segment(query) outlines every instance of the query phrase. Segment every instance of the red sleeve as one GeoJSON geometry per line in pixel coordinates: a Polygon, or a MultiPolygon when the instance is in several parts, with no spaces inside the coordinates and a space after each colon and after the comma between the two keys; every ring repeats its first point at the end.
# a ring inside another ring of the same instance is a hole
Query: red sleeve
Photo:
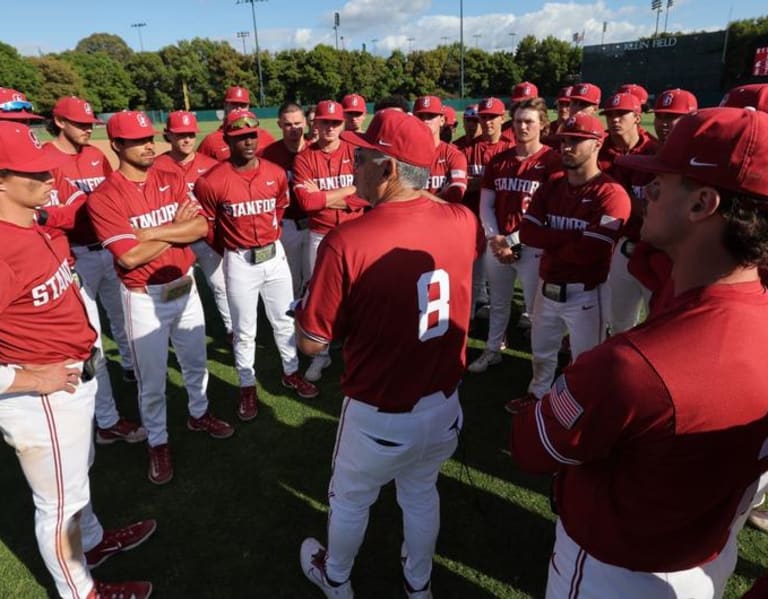
{"type": "Polygon", "coordinates": [[[214,159],[218,160],[216,153],[212,145],[212,141],[209,136],[206,136],[200,144],[196,150],[198,152],[202,154],[210,157],[214,159]]]}
{"type": "Polygon", "coordinates": [[[511,453],[522,469],[531,472],[554,472],[565,466],[575,466],[607,457],[620,440],[638,431],[650,429],[671,418],[672,406],[665,386],[645,360],[626,341],[607,343],[581,355],[555,382],[547,395],[514,418],[510,442],[511,453]],[[595,372],[602,373],[598,383],[595,378],[595,372]]]}
{"type": "Polygon", "coordinates": [[[295,160],[293,170],[293,190],[299,206],[304,212],[308,213],[317,212],[326,208],[327,199],[325,191],[309,192],[303,183],[309,180],[313,180],[312,172],[308,157],[308,151],[298,154],[295,160]]]}
{"type": "Polygon", "coordinates": [[[319,245],[315,268],[305,294],[296,311],[295,322],[304,335],[316,342],[328,344],[334,338],[343,337],[340,315],[344,299],[347,276],[341,252],[335,245],[337,238],[335,231],[331,231],[319,245]]]}
{"type": "MultiPolygon", "coordinates": [[[[139,244],[128,216],[121,209],[122,205],[121,198],[113,198],[100,191],[104,187],[103,183],[99,188],[90,195],[86,204],[90,218],[97,236],[105,248],[109,250],[118,259],[126,252],[139,244]]],[[[114,193],[114,189],[110,190],[114,193]]]]}
{"type": "Polygon", "coordinates": [[[80,190],[69,197],[66,204],[52,205],[43,208],[47,215],[45,226],[67,231],[72,230],[75,226],[78,214],[81,209],[85,210],[85,206],[88,196],[80,190]]]}
{"type": "Polygon", "coordinates": [[[468,168],[466,156],[461,152],[450,145],[447,154],[447,159],[449,171],[449,184],[440,195],[441,198],[449,202],[453,202],[457,203],[461,201],[467,188],[468,180],[467,170],[468,168]]]}
{"type": "Polygon", "coordinates": [[[0,262],[0,315],[14,299],[13,293],[18,291],[15,274],[11,268],[4,262],[0,262]]]}
{"type": "Polygon", "coordinates": [[[554,186],[545,183],[534,193],[529,206],[521,221],[519,230],[521,242],[526,245],[542,249],[553,250],[571,242],[578,241],[581,237],[583,232],[576,230],[557,230],[550,228],[547,224],[547,201],[549,194],[553,193],[554,186]]]}
{"type": "Polygon", "coordinates": [[[287,177],[284,170],[279,167],[275,169],[277,179],[279,182],[279,191],[276,200],[276,216],[278,223],[282,221],[284,214],[290,203],[290,198],[287,177]]]}
{"type": "Polygon", "coordinates": [[[208,244],[215,248],[216,216],[217,218],[217,204],[216,197],[206,176],[204,175],[197,179],[194,188],[194,194],[201,206],[202,213],[209,222],[208,233],[205,239],[208,244]]]}

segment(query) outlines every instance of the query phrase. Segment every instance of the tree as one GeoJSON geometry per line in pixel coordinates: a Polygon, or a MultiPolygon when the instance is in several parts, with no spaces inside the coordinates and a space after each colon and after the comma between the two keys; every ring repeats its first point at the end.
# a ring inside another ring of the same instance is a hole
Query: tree
{"type": "Polygon", "coordinates": [[[131,98],[130,107],[145,110],[162,110],[169,111],[175,108],[173,94],[173,82],[169,71],[157,52],[139,52],[132,55],[125,67],[126,72],[130,78],[135,88],[135,95],[131,98]]]}
{"type": "Polygon", "coordinates": [[[75,47],[75,52],[79,52],[89,54],[93,54],[99,52],[104,52],[117,62],[124,65],[130,58],[133,52],[124,40],[120,36],[108,33],[94,33],[80,40],[75,47]]]}
{"type": "Polygon", "coordinates": [[[85,86],[85,93],[95,112],[107,112],[118,111],[129,108],[131,99],[137,94],[136,89],[122,65],[103,52],[96,52],[91,54],[74,51],[68,51],[60,55],[62,60],[69,62],[83,79],[85,86]]]}
{"type": "Polygon", "coordinates": [[[27,95],[30,100],[36,101],[38,92],[41,84],[41,77],[34,65],[22,58],[15,48],[0,41],[0,85],[4,87],[15,89],[27,95]]]}
{"type": "Polygon", "coordinates": [[[27,59],[40,75],[42,83],[36,95],[36,109],[42,112],[47,112],[51,110],[58,99],[65,96],[75,96],[82,97],[86,96],[83,79],[71,64],[58,58],[54,55],[47,55],[42,57],[32,57],[27,59]]]}

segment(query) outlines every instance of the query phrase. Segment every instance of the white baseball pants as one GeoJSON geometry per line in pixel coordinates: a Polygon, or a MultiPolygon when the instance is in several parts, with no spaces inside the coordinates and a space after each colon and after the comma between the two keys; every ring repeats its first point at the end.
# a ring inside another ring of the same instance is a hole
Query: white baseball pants
{"type": "Polygon", "coordinates": [[[514,296],[516,278],[520,279],[524,300],[526,313],[532,314],[539,272],[540,250],[526,246],[522,246],[520,259],[512,264],[502,264],[488,248],[483,256],[488,282],[490,303],[489,326],[486,348],[492,351],[500,351],[510,319],[511,307],[514,296]]]}
{"type": "Polygon", "coordinates": [[[107,250],[90,251],[87,247],[74,245],[71,248],[76,260],[75,269],[84,282],[95,294],[101,302],[108,317],[110,332],[118,348],[122,367],[126,369],[133,369],[133,360],[125,329],[125,325],[120,293],[120,282],[116,272],[112,254],[107,250]]]}
{"type": "Polygon", "coordinates": [[[212,294],[226,331],[228,333],[232,332],[232,323],[226,291],[226,287],[222,263],[222,257],[203,240],[200,240],[190,245],[197,258],[197,262],[204,275],[212,294]]]}
{"type": "Polygon", "coordinates": [[[294,298],[300,297],[304,286],[308,281],[311,273],[309,262],[309,229],[298,229],[296,225],[296,221],[291,219],[283,219],[282,226],[281,241],[284,247],[293,282],[293,294],[294,298]]]}
{"type": "Polygon", "coordinates": [[[644,305],[647,309],[651,294],[650,290],[644,287],[627,269],[628,258],[621,250],[626,239],[622,237],[617,244],[613,254],[610,270],[607,282],[610,309],[609,313],[611,334],[617,334],[633,328],[639,321],[641,307],[644,305]]]}
{"type": "Polygon", "coordinates": [[[589,290],[584,290],[584,284],[567,284],[567,300],[563,302],[552,300],[542,294],[543,284],[540,280],[538,285],[534,305],[531,333],[532,363],[533,376],[528,388],[529,392],[540,398],[548,392],[553,382],[556,369],[558,352],[561,346],[563,334],[567,332],[570,336],[570,346],[573,362],[582,353],[594,347],[605,340],[606,334],[604,284],[589,290]]]}
{"type": "MultiPolygon", "coordinates": [[[[324,234],[317,233],[311,230],[309,236],[309,241],[307,246],[308,250],[308,259],[309,271],[307,277],[307,283],[313,274],[316,261],[317,253],[320,244],[324,238],[324,234]]],[[[313,359],[325,358],[330,355],[329,347],[327,347],[316,355],[313,359]]]]}
{"type": "Polygon", "coordinates": [[[331,580],[342,582],[348,579],[368,524],[369,509],[378,497],[381,487],[394,479],[398,503],[403,511],[403,529],[407,559],[404,566],[404,574],[409,584],[416,589],[424,587],[430,580],[434,552],[440,524],[440,503],[436,483],[440,468],[456,449],[463,419],[457,391],[448,397],[439,392],[420,399],[412,412],[395,414],[379,412],[375,407],[348,397],[343,402],[332,465],[332,476],[329,487],[328,554],[325,571],[331,580]]]}
{"type": "Polygon", "coordinates": [[[92,430],[96,379],[79,385],[74,394],[59,392],[50,395],[8,394],[0,396],[0,429],[7,443],[14,448],[25,477],[32,491],[35,508],[35,532],[40,552],[46,566],[53,578],[60,597],[70,599],[85,599],[93,585],[83,554],[83,544],[100,541],[103,532],[90,507],[89,479],[88,475],[93,439],[92,430]]]}
{"type": "Polygon", "coordinates": [[[607,597],[619,597],[626,599],[668,598],[673,599],[718,599],[722,597],[727,580],[735,567],[738,553],[737,538],[738,531],[733,530],[726,545],[717,558],[703,565],[682,571],[656,573],[635,571],[605,563],[591,556],[572,539],[558,520],[556,527],[556,539],[550,564],[545,599],[603,599],[607,597]]]}
{"type": "Polygon", "coordinates": [[[293,286],[291,274],[282,244],[277,240],[275,257],[259,264],[251,264],[247,259],[248,250],[224,251],[224,270],[229,301],[233,322],[235,364],[241,387],[255,386],[255,373],[254,364],[258,301],[261,296],[267,317],[272,327],[275,342],[281,358],[284,374],[292,374],[298,370],[299,364],[295,336],[294,320],[286,314],[293,299],[293,286]]]}
{"type": "Polygon", "coordinates": [[[162,301],[163,285],[147,285],[145,293],[121,287],[128,338],[133,350],[139,395],[139,405],[143,426],[147,429],[149,446],[153,447],[167,443],[166,385],[168,362],[168,343],[170,339],[181,367],[184,386],[188,395],[188,411],[193,418],[201,418],[208,409],[208,399],[206,393],[208,378],[205,327],[203,309],[193,278],[191,291],[186,295],[170,301],[162,301]]]}

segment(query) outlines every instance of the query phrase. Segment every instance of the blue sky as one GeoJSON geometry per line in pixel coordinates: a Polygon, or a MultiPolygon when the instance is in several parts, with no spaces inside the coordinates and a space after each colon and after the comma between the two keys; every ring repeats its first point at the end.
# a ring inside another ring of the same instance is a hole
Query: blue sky
{"type": "MultiPolygon", "coordinates": [[[[253,42],[251,7],[247,4],[237,5],[235,0],[134,0],[125,3],[100,0],[9,2],[4,6],[0,40],[15,46],[22,54],[36,54],[73,48],[78,40],[94,32],[108,32],[122,36],[133,49],[139,49],[139,31],[146,50],[156,50],[165,45],[197,36],[227,41],[242,52],[242,40],[235,35],[239,31],[250,31],[245,47],[252,52],[253,42]],[[147,23],[141,28],[130,27],[135,23],[147,23]]],[[[272,0],[258,0],[255,5],[260,46],[272,50],[299,47],[310,48],[319,43],[334,44],[333,13],[340,12],[340,46],[359,49],[364,42],[370,51],[385,54],[398,47],[404,50],[429,48],[459,39],[459,0],[272,0]]],[[[463,0],[465,44],[489,50],[508,49],[528,33],[542,38],[549,34],[570,41],[574,32],[585,32],[585,45],[601,43],[603,22],[608,21],[605,43],[631,40],[653,33],[657,22],[649,0],[582,0],[545,2],[539,1],[463,0]]],[[[733,19],[744,19],[768,14],[765,0],[736,0],[721,3],[713,0],[674,0],[668,16],[668,29],[687,31],[721,29],[727,24],[730,13],[733,19]]],[[[662,12],[659,25],[662,30],[665,16],[662,12]]]]}

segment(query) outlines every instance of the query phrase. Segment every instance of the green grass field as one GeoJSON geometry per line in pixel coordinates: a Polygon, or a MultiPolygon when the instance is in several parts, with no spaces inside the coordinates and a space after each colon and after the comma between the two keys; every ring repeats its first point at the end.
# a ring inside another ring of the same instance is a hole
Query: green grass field
{"type": "MultiPolygon", "coordinates": [[[[230,598],[234,597],[315,598],[321,594],[305,580],[298,563],[299,546],[306,535],[324,539],[331,454],[342,396],[338,382],[342,367],[340,352],[333,352],[334,363],[320,382],[321,396],[314,400],[298,400],[280,386],[280,364],[268,324],[261,318],[255,358],[262,408],[256,421],[241,424],[236,417],[237,380],[231,350],[223,340],[223,330],[206,287],[201,286],[208,315],[209,391],[213,412],[235,424],[236,436],[222,442],[185,430],[186,400],[177,363],[172,354],[168,382],[168,420],[176,477],[166,486],[156,487],[146,479],[147,457],[144,444],[98,447],[90,478],[94,508],[107,528],[149,517],[159,520],[158,532],[146,545],[113,558],[93,572],[101,580],[147,579],[154,582],[157,598],[230,598]]],[[[548,508],[549,479],[521,473],[511,461],[507,447],[510,419],[502,407],[505,401],[525,391],[530,375],[530,346],[518,329],[510,328],[504,362],[482,375],[467,375],[460,392],[465,414],[465,426],[458,452],[444,467],[440,481],[442,526],[435,559],[433,590],[438,599],[543,598],[548,562],[554,538],[554,516],[548,508]]],[[[54,595],[51,580],[39,556],[35,541],[32,498],[12,450],[0,443],[0,476],[4,513],[0,523],[0,598],[37,599],[54,595]]],[[[352,577],[358,598],[385,599],[403,597],[400,571],[401,515],[390,484],[372,510],[370,525],[352,577]]],[[[740,558],[725,597],[737,599],[768,566],[768,535],[747,527],[740,535],[740,558]]],[[[137,417],[136,387],[122,383],[115,345],[106,341],[117,405],[124,416],[137,417]]],[[[480,320],[471,334],[469,361],[480,352],[488,323],[480,320]]]]}

